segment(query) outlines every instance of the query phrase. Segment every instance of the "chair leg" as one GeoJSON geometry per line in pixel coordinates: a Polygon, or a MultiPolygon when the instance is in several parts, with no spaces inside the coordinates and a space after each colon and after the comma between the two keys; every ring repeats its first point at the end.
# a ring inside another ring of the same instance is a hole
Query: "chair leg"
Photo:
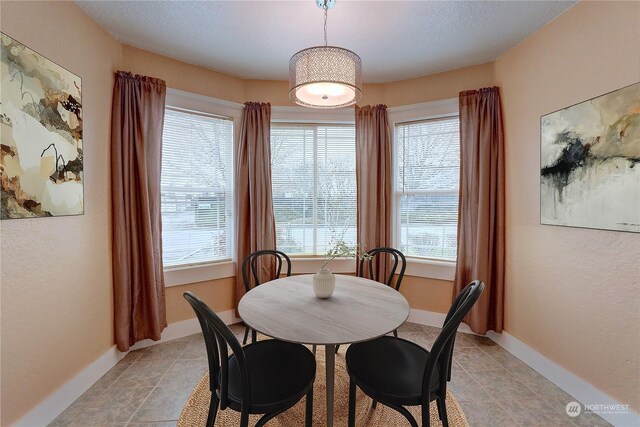
{"type": "Polygon", "coordinates": [[[394,337],[398,338],[398,334],[397,329],[393,331],[393,333],[394,337]]]}
{"type": "Polygon", "coordinates": [[[215,391],[213,391],[211,397],[210,405],[206,424],[207,427],[213,427],[215,424],[219,401],[218,397],[215,391]]]}
{"type": "Polygon", "coordinates": [[[430,427],[430,403],[425,403],[427,404],[423,404],[421,410],[422,414],[422,427],[430,427]]]}
{"type": "Polygon", "coordinates": [[[313,384],[306,396],[306,404],[305,423],[305,427],[312,427],[313,415],[313,384]]]}
{"type": "Polygon", "coordinates": [[[350,378],[349,391],[349,401],[348,406],[349,404],[348,415],[348,427],[355,427],[356,395],[356,385],[354,381],[350,378]]]}
{"type": "Polygon", "coordinates": [[[256,331],[252,329],[252,343],[255,343],[257,340],[257,333],[256,331]]]}
{"type": "Polygon", "coordinates": [[[242,341],[243,346],[247,344],[248,337],[249,333],[249,327],[247,326],[245,326],[245,328],[243,342],[242,341]]]}
{"type": "MultiPolygon", "coordinates": [[[[412,427],[418,427],[418,423],[417,422],[413,416],[407,409],[402,406],[398,406],[387,403],[385,403],[386,406],[397,411],[407,419],[412,427]]],[[[423,413],[423,425],[429,426],[428,421],[427,422],[427,424],[424,424],[424,411],[423,413]]],[[[427,407],[427,421],[429,419],[428,406],[427,407]]]]}
{"type": "Polygon", "coordinates": [[[240,427],[248,427],[249,425],[249,417],[248,408],[246,411],[243,407],[243,409],[241,412],[240,427]]]}
{"type": "Polygon", "coordinates": [[[335,348],[335,354],[337,354],[339,350],[340,345],[336,345],[335,348]]]}
{"type": "Polygon", "coordinates": [[[260,418],[255,425],[255,427],[262,427],[269,421],[285,411],[286,410],[281,410],[276,412],[267,414],[260,418]]]}
{"type": "Polygon", "coordinates": [[[442,423],[443,427],[448,427],[448,417],[446,407],[446,403],[445,398],[440,397],[436,399],[437,403],[439,417],[442,423]]]}
{"type": "Polygon", "coordinates": [[[376,409],[377,405],[377,401],[374,399],[372,399],[372,409],[376,409]]]}
{"type": "Polygon", "coordinates": [[[316,354],[316,345],[314,345],[316,344],[312,345],[312,351],[315,356],[316,354]]]}

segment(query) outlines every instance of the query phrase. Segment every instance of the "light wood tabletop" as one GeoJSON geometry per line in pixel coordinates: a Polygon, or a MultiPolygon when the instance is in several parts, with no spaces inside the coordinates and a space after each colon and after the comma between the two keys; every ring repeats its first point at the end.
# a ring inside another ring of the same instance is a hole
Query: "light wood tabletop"
{"type": "Polygon", "coordinates": [[[318,299],[313,292],[313,275],[298,275],[279,279],[262,284],[254,288],[241,299],[238,310],[243,321],[252,328],[266,335],[285,341],[307,344],[325,345],[330,344],[346,344],[369,340],[389,333],[405,322],[409,313],[409,305],[404,296],[390,287],[374,281],[354,276],[336,275],[336,290],[329,299],[318,299]]]}
{"type": "Polygon", "coordinates": [[[238,309],[240,316],[249,327],[265,335],[284,341],[325,346],[327,377],[327,426],[332,427],[333,419],[335,352],[335,345],[365,341],[382,336],[396,329],[407,320],[409,313],[409,305],[404,296],[389,286],[370,280],[352,276],[336,275],[336,289],[329,299],[318,299],[313,292],[313,275],[298,275],[279,279],[262,284],[252,289],[241,299],[238,309]]]}

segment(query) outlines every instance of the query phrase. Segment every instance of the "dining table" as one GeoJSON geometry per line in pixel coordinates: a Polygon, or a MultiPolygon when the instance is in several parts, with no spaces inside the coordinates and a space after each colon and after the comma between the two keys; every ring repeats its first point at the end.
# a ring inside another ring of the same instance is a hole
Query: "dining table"
{"type": "Polygon", "coordinates": [[[313,290],[313,274],[286,277],[266,282],[253,288],[243,296],[239,303],[238,309],[241,319],[252,329],[264,335],[283,341],[325,347],[327,427],[333,427],[335,362],[336,346],[370,340],[390,333],[403,324],[409,316],[409,305],[404,296],[391,287],[365,278],[335,274],[335,290],[329,298],[323,299],[316,297],[313,290]]]}

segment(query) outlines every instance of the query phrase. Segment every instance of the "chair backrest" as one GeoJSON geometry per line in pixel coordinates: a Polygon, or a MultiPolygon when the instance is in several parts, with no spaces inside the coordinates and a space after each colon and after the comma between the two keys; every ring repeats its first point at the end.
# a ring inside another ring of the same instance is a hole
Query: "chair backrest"
{"type": "Polygon", "coordinates": [[[221,409],[225,409],[228,405],[228,383],[229,373],[228,360],[229,356],[228,346],[237,359],[242,382],[242,396],[243,402],[249,402],[250,393],[249,382],[249,376],[244,352],[238,340],[227,326],[213,311],[192,292],[186,291],[183,295],[193,308],[195,312],[203,332],[208,358],[210,382],[210,392],[215,393],[219,391],[221,409]]]}
{"type": "MultiPolygon", "coordinates": [[[[456,333],[459,326],[463,319],[468,313],[477,301],[483,291],[485,286],[483,282],[476,280],[469,284],[459,293],[448,312],[442,329],[432,347],[425,371],[423,381],[423,390],[427,391],[437,365],[440,373],[439,383],[440,387],[446,388],[446,383],[450,378],[452,359],[456,333]]],[[[424,393],[425,397],[428,393],[424,393]]]]}
{"type": "Polygon", "coordinates": [[[369,260],[361,259],[358,273],[360,277],[365,277],[365,263],[368,264],[368,278],[372,280],[379,281],[379,272],[374,268],[375,260],[382,256],[384,261],[387,261],[390,256],[393,260],[393,264],[385,281],[388,286],[392,286],[393,279],[397,270],[399,264],[401,264],[399,274],[396,282],[395,289],[399,290],[406,268],[406,259],[403,253],[395,248],[385,247],[373,248],[367,252],[370,256],[369,260]]]}
{"type": "Polygon", "coordinates": [[[275,250],[262,250],[249,254],[244,260],[242,266],[242,274],[246,292],[248,292],[251,288],[251,279],[253,278],[254,287],[260,285],[260,277],[258,269],[258,262],[261,257],[274,257],[276,260],[276,269],[275,276],[271,279],[276,279],[281,275],[283,263],[286,263],[286,275],[287,277],[291,275],[291,262],[289,257],[283,252],[275,250]]]}

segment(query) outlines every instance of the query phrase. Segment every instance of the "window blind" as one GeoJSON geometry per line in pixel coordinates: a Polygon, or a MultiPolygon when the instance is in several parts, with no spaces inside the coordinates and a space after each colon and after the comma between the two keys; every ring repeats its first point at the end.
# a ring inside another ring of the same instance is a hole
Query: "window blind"
{"type": "Polygon", "coordinates": [[[459,176],[460,168],[459,117],[448,117],[416,122],[401,123],[395,126],[395,178],[394,191],[396,199],[397,238],[401,251],[410,256],[449,260],[456,260],[459,176]]]}
{"type": "Polygon", "coordinates": [[[233,167],[233,123],[231,119],[167,108],[165,112],[165,119],[163,132],[161,194],[163,261],[165,267],[196,264],[230,259],[233,203],[232,191],[233,167]]]}
{"type": "Polygon", "coordinates": [[[285,253],[316,255],[324,254],[336,240],[343,240],[350,245],[356,245],[356,197],[355,174],[355,127],[351,125],[272,124],[271,132],[272,180],[273,201],[276,226],[277,248],[285,253]]]}

